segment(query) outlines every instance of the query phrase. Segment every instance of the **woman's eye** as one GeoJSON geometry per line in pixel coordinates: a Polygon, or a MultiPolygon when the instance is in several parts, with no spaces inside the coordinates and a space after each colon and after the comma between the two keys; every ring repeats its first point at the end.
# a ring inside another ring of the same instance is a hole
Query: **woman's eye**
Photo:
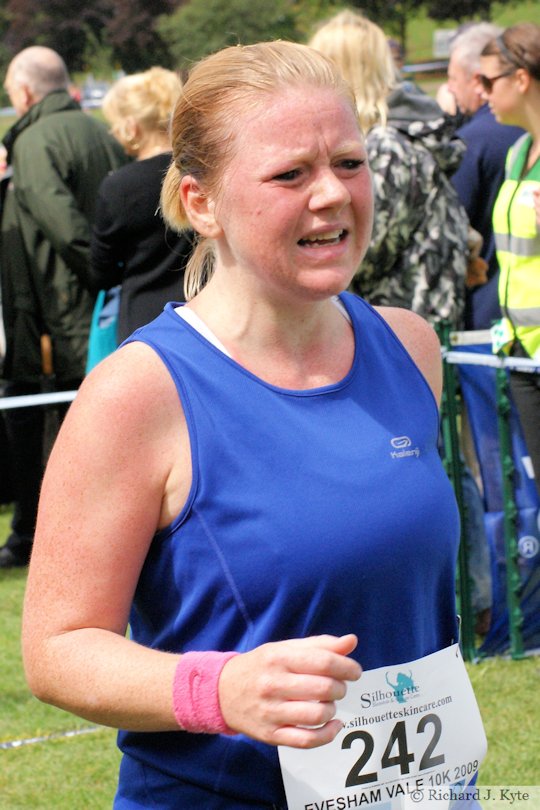
{"type": "Polygon", "coordinates": [[[300,173],[300,169],[293,169],[279,174],[274,177],[275,180],[284,181],[290,181],[294,180],[298,177],[300,173]]]}
{"type": "Polygon", "coordinates": [[[341,161],[340,166],[347,170],[353,170],[357,169],[365,163],[365,160],[361,159],[348,159],[341,161]]]}

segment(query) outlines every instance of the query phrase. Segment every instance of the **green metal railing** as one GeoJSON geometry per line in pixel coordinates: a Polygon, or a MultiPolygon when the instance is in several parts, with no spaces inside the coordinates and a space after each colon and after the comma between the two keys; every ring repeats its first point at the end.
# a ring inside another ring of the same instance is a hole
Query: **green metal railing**
{"type": "Polygon", "coordinates": [[[521,580],[518,567],[517,520],[518,512],[514,495],[514,487],[515,469],[512,452],[510,424],[510,405],[508,370],[503,367],[496,370],[497,415],[501,465],[502,471],[506,576],[506,590],[509,619],[510,650],[512,658],[518,659],[524,656],[522,632],[523,619],[520,603],[521,580]]]}
{"type": "MultiPolygon", "coordinates": [[[[443,352],[443,393],[441,409],[441,420],[444,449],[444,464],[455,491],[461,519],[461,539],[458,562],[457,587],[457,597],[462,622],[461,645],[465,660],[471,661],[478,658],[474,626],[475,618],[471,601],[471,580],[469,572],[467,545],[464,541],[465,534],[464,529],[467,516],[463,495],[462,481],[463,465],[459,437],[460,433],[461,399],[456,368],[456,364],[468,362],[466,356],[458,358],[458,353],[451,351],[460,333],[453,333],[448,325],[443,324],[437,329],[443,352]]],[[[518,566],[517,509],[515,498],[515,469],[513,459],[510,417],[511,405],[509,386],[509,366],[524,363],[502,356],[486,355],[485,365],[495,367],[497,420],[503,487],[503,497],[506,580],[506,599],[509,623],[509,648],[511,657],[516,660],[524,657],[523,634],[523,616],[520,604],[522,585],[518,566]]],[[[480,362],[477,354],[474,363],[480,362]]]]}
{"type": "MultiPolygon", "coordinates": [[[[461,400],[459,396],[456,366],[447,362],[443,362],[443,393],[441,403],[441,427],[444,453],[443,460],[446,471],[453,486],[460,514],[460,541],[458,560],[457,593],[458,610],[461,618],[461,647],[465,660],[471,661],[477,658],[474,627],[475,621],[471,598],[471,579],[469,573],[468,549],[465,541],[466,509],[463,494],[463,464],[460,450],[459,421],[461,414],[461,400]]],[[[442,324],[439,331],[439,338],[444,349],[448,350],[450,346],[450,327],[446,324],[442,324]]]]}

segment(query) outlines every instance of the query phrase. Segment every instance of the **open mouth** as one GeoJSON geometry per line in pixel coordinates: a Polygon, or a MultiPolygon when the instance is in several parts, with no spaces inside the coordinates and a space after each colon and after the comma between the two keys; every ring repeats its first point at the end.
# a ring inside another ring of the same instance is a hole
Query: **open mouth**
{"type": "Polygon", "coordinates": [[[302,238],[298,242],[299,245],[304,246],[316,247],[334,245],[338,244],[345,239],[347,232],[345,229],[340,229],[322,233],[309,237],[302,238]]]}

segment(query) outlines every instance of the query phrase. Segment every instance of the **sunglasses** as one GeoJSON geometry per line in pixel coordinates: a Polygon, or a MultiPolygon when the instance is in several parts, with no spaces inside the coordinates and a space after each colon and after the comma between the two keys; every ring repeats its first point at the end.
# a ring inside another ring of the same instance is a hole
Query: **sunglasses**
{"type": "Polygon", "coordinates": [[[493,77],[489,77],[482,74],[478,74],[478,78],[481,83],[483,89],[487,94],[491,93],[493,89],[493,85],[498,79],[512,75],[515,71],[515,69],[505,72],[493,77]]]}

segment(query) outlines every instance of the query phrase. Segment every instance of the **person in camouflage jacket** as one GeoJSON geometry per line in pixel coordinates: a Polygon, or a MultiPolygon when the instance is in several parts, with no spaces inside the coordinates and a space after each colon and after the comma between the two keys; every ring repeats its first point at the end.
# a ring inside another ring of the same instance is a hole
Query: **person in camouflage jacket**
{"type": "Polygon", "coordinates": [[[421,315],[433,324],[448,319],[454,327],[461,327],[464,308],[466,275],[468,255],[468,217],[449,178],[458,167],[465,149],[463,142],[454,135],[454,126],[429,96],[413,93],[398,86],[388,97],[388,118],[386,126],[376,125],[367,134],[367,148],[375,192],[374,225],[370,247],[353,282],[353,290],[374,304],[406,307],[421,315]]]}
{"type": "Polygon", "coordinates": [[[458,167],[466,146],[454,133],[455,124],[430,97],[410,84],[401,84],[386,37],[382,29],[361,14],[347,10],[334,16],[314,34],[309,44],[334,62],[352,87],[355,97],[360,124],[366,136],[368,157],[374,184],[374,224],[370,247],[352,283],[351,289],[372,304],[403,307],[418,313],[433,324],[448,319],[454,327],[460,326],[464,307],[466,274],[469,255],[468,239],[469,227],[467,214],[448,178],[458,167]]]}

